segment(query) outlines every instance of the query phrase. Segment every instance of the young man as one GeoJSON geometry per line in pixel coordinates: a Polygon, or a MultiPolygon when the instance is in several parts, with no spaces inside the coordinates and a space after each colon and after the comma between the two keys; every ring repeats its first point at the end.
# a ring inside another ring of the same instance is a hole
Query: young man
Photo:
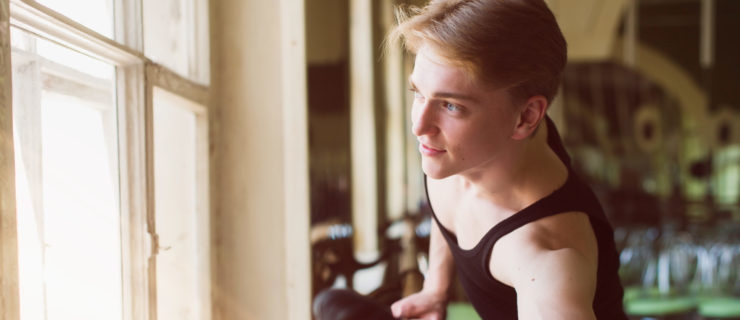
{"type": "Polygon", "coordinates": [[[429,200],[434,216],[430,249],[430,263],[422,291],[392,304],[393,317],[401,318],[444,319],[448,288],[455,270],[470,301],[483,319],[626,319],[622,306],[622,291],[617,272],[619,262],[613,240],[613,232],[594,194],[574,173],[555,128],[545,113],[557,90],[566,60],[566,44],[553,15],[543,0],[433,0],[416,15],[401,22],[390,38],[402,38],[407,49],[417,55],[410,81],[415,97],[412,108],[413,132],[418,139],[429,200]]]}

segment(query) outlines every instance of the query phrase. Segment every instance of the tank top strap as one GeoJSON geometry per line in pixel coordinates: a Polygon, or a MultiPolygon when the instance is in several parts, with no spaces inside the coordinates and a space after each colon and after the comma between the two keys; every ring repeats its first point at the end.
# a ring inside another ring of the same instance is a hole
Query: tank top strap
{"type": "Polygon", "coordinates": [[[566,167],[571,168],[571,159],[563,145],[562,140],[554,123],[550,117],[546,115],[545,119],[547,126],[547,143],[565,165],[566,167]]]}
{"type": "Polygon", "coordinates": [[[570,169],[569,174],[565,183],[559,188],[552,193],[509,217],[492,227],[486,235],[481,239],[483,252],[490,252],[494,244],[502,237],[527,224],[537,220],[562,213],[571,212],[582,212],[590,216],[592,211],[589,209],[589,205],[578,199],[580,184],[570,169]]]}
{"type": "Polygon", "coordinates": [[[554,192],[499,223],[490,230],[481,240],[481,242],[486,242],[485,247],[486,251],[489,251],[498,239],[526,224],[548,216],[554,215],[567,212],[584,212],[590,216],[592,211],[590,205],[578,199],[579,193],[584,191],[581,182],[573,170],[571,164],[571,159],[563,145],[562,140],[554,123],[550,117],[546,114],[545,119],[547,126],[547,144],[563,163],[566,167],[568,172],[568,176],[565,183],[554,192]]]}

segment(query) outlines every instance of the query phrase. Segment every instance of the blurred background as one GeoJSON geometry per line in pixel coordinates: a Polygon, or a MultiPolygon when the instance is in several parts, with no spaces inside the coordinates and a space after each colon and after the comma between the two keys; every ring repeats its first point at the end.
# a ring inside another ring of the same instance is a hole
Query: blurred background
{"type": "MultiPolygon", "coordinates": [[[[68,1],[0,0],[0,213],[1,319],[310,319],[313,296],[326,288],[351,288],[385,305],[420,289],[426,269],[430,222],[416,140],[410,133],[408,78],[414,59],[396,44],[383,51],[384,37],[394,25],[396,6],[425,5],[423,0],[80,0],[68,1]]],[[[740,0],[547,0],[568,42],[569,59],[559,93],[549,111],[580,174],[593,187],[614,227],[627,312],[635,319],[740,319],[740,63],[740,0]]],[[[459,287],[451,288],[450,319],[477,319],[459,287]]]]}

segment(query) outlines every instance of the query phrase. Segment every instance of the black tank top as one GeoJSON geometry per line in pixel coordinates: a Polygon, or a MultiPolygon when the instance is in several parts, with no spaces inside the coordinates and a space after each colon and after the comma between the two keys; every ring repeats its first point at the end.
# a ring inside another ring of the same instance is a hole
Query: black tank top
{"type": "Polygon", "coordinates": [[[601,206],[590,188],[577,177],[571,168],[570,159],[565,150],[553,122],[546,117],[548,132],[548,144],[568,168],[568,177],[564,185],[552,193],[497,224],[488,231],[474,248],[467,250],[459,247],[456,236],[441,224],[432,210],[432,214],[451,250],[456,266],[458,278],[477,313],[485,320],[494,319],[517,319],[517,303],[515,289],[496,280],[490,273],[488,268],[492,248],[498,239],[524,225],[542,218],[566,212],[582,212],[587,213],[598,243],[598,258],[597,281],[593,307],[597,319],[627,319],[622,306],[623,290],[618,275],[619,261],[615,246],[612,229],[604,214],[601,206]]]}

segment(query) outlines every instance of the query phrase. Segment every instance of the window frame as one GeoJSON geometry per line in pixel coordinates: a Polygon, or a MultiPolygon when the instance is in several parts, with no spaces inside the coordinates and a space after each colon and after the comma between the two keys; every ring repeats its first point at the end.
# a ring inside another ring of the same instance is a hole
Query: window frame
{"type": "Polygon", "coordinates": [[[17,229],[15,195],[15,175],[12,118],[12,87],[9,80],[12,73],[12,67],[10,61],[10,51],[9,6],[7,1],[3,0],[0,4],[0,78],[3,84],[0,88],[0,176],[4,178],[0,180],[0,318],[14,320],[19,318],[20,307],[19,300],[17,229]]]}
{"type": "MultiPolygon", "coordinates": [[[[160,249],[159,240],[156,228],[154,155],[154,95],[155,87],[196,103],[203,107],[190,110],[195,114],[196,120],[196,193],[197,231],[198,248],[207,250],[204,257],[210,257],[210,232],[209,213],[210,209],[209,146],[209,135],[208,116],[210,101],[210,92],[207,86],[190,81],[161,65],[150,62],[145,63],[146,131],[150,133],[146,135],[146,145],[147,191],[147,221],[148,231],[152,236],[152,253],[148,259],[149,283],[148,287],[150,296],[149,319],[157,319],[156,280],[156,257],[160,249]]],[[[203,290],[202,294],[210,297],[210,258],[200,262],[206,268],[199,275],[198,283],[203,290]]],[[[204,301],[204,310],[211,310],[212,301],[204,301]]],[[[210,313],[197,315],[202,319],[207,320],[211,318],[210,313]]]]}
{"type": "MultiPolygon", "coordinates": [[[[198,158],[197,177],[202,191],[198,193],[198,219],[205,222],[205,243],[199,243],[199,248],[206,250],[203,263],[207,268],[210,264],[210,237],[208,224],[210,207],[209,146],[210,90],[208,86],[178,75],[148,59],[143,53],[142,1],[114,0],[114,41],[32,0],[0,0],[0,80],[4,80],[0,89],[0,174],[3,178],[0,182],[0,241],[0,319],[20,319],[15,179],[12,115],[12,74],[10,38],[10,25],[14,26],[46,39],[114,65],[116,69],[116,100],[118,117],[119,171],[122,259],[123,319],[157,319],[156,296],[156,260],[158,249],[154,207],[153,152],[153,87],[158,87],[204,106],[203,110],[195,110],[198,124],[197,137],[198,158]]],[[[198,30],[207,34],[208,22],[195,18],[198,30]]],[[[205,272],[199,282],[204,282],[210,287],[209,272],[205,272]]]]}

